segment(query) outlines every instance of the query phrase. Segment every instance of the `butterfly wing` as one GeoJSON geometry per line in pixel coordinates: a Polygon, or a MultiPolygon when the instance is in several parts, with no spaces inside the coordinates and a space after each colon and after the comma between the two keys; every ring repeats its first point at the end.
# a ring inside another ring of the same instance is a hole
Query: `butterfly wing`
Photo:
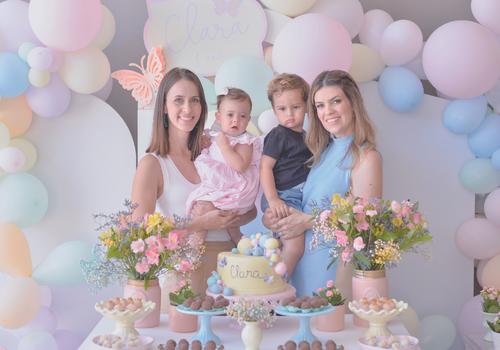
{"type": "Polygon", "coordinates": [[[116,79],[123,88],[128,91],[132,91],[132,96],[138,101],[140,109],[141,108],[149,104],[152,100],[153,91],[151,86],[148,82],[146,78],[140,73],[130,70],[118,70],[111,74],[112,78],[116,79]]]}
{"type": "Polygon", "coordinates": [[[157,46],[152,48],[148,56],[146,68],[146,73],[147,71],[152,79],[153,90],[157,91],[160,83],[164,76],[166,72],[166,65],[163,50],[161,46],[157,46]]]}
{"type": "Polygon", "coordinates": [[[227,11],[230,15],[234,17],[238,15],[238,11],[239,7],[241,4],[242,0],[229,0],[229,2],[227,5],[227,11]]]}

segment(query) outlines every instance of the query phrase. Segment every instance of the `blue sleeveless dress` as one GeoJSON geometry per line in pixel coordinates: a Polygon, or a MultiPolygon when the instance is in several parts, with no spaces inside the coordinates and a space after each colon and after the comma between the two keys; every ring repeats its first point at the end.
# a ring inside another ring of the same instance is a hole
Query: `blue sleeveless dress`
{"type": "MultiPolygon", "coordinates": [[[[353,138],[352,135],[341,138],[333,138],[329,145],[321,154],[320,162],[311,169],[304,186],[302,204],[303,212],[310,214],[315,204],[320,205],[326,201],[330,201],[333,194],[338,193],[343,196],[349,190],[351,173],[350,168],[352,161],[351,157],[345,154],[353,138]]],[[[322,247],[311,250],[310,245],[312,237],[312,230],[305,231],[305,245],[304,254],[298,263],[291,279],[292,285],[296,288],[297,296],[311,295],[317,288],[325,286],[327,280],[335,280],[337,264],[337,262],[327,270],[330,259],[327,247],[322,247]]]]}

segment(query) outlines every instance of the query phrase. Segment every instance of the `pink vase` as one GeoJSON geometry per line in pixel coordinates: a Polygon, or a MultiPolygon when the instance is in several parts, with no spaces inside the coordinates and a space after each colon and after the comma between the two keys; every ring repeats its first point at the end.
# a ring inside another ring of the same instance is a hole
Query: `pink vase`
{"type": "Polygon", "coordinates": [[[195,332],[198,328],[198,317],[195,315],[190,315],[179,312],[174,305],[168,305],[168,328],[174,332],[184,333],[195,332]]]}
{"type": "Polygon", "coordinates": [[[160,322],[161,298],[161,292],[158,279],[154,280],[149,280],[147,284],[147,288],[144,287],[146,281],[142,280],[128,280],[125,286],[124,291],[124,297],[140,298],[140,299],[153,301],[156,305],[154,310],[144,318],[135,322],[134,326],[138,328],[148,328],[157,327],[160,322]]]}
{"type": "Polygon", "coordinates": [[[313,325],[317,330],[327,332],[337,332],[343,330],[345,327],[344,317],[346,312],[346,304],[335,306],[335,310],[329,313],[318,316],[313,318],[313,325]]]}
{"type": "MultiPolygon", "coordinates": [[[[385,274],[385,270],[366,271],[358,270],[353,270],[352,287],[352,296],[353,300],[358,300],[364,297],[367,298],[388,297],[388,282],[385,274]]],[[[366,327],[368,326],[368,322],[354,315],[354,325],[366,327]]]]}

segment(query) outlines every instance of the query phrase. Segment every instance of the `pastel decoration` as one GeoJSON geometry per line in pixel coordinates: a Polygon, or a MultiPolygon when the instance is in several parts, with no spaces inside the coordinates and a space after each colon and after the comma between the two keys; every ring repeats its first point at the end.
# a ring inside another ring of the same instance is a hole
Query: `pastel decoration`
{"type": "Polygon", "coordinates": [[[389,67],[384,70],[379,79],[378,89],[386,106],[397,112],[410,112],[416,110],[422,101],[423,100],[424,90],[420,79],[412,72],[406,68],[398,67],[389,67]]]}
{"type": "Polygon", "coordinates": [[[40,88],[32,87],[27,91],[26,96],[29,105],[35,114],[41,117],[48,118],[58,116],[62,114],[68,109],[71,99],[71,92],[67,86],[57,74],[53,74],[49,83],[45,86],[40,88]]]}
{"type": "Polygon", "coordinates": [[[477,157],[488,158],[492,156],[493,152],[500,148],[500,114],[491,114],[487,115],[477,129],[468,135],[468,143],[471,150],[477,157]]]}
{"type": "Polygon", "coordinates": [[[217,105],[217,96],[215,92],[215,87],[213,82],[206,78],[201,76],[198,76],[202,85],[205,96],[209,110],[216,110],[217,108],[216,103],[217,105]]]}
{"type": "Polygon", "coordinates": [[[47,285],[53,287],[62,287],[75,285],[84,283],[84,279],[80,265],[80,260],[88,259],[91,254],[92,247],[89,243],[77,240],[65,242],[59,245],[50,252],[40,265],[35,268],[33,272],[33,279],[40,284],[47,285]]]}
{"type": "Polygon", "coordinates": [[[10,134],[9,130],[5,124],[1,122],[0,123],[0,149],[1,149],[8,146],[10,142],[10,134]]]}
{"type": "Polygon", "coordinates": [[[111,93],[113,85],[113,79],[110,77],[108,80],[108,81],[105,86],[98,91],[92,94],[95,96],[99,98],[104,101],[106,101],[109,97],[111,93]]]}
{"type": "Polygon", "coordinates": [[[3,284],[0,290],[0,326],[11,329],[20,327],[25,325],[35,318],[40,308],[40,293],[38,285],[31,278],[25,277],[9,277],[3,284]]]}
{"type": "Polygon", "coordinates": [[[366,45],[354,43],[352,46],[352,65],[349,72],[354,79],[358,83],[371,81],[377,78],[381,74],[385,67],[385,65],[379,53],[375,50],[366,45]]]}
{"type": "Polygon", "coordinates": [[[257,128],[253,122],[254,121],[250,121],[247,127],[246,131],[255,136],[260,136],[262,134],[258,128],[257,128]]]}
{"type": "Polygon", "coordinates": [[[249,256],[251,256],[253,251],[252,248],[246,248],[245,250],[244,248],[243,254],[249,256]]]}
{"type": "Polygon", "coordinates": [[[457,325],[459,331],[462,337],[467,337],[474,334],[481,334],[481,335],[485,333],[485,329],[483,325],[483,316],[481,310],[482,298],[479,294],[467,300],[462,307],[458,316],[457,325]]]}
{"type": "Polygon", "coordinates": [[[32,121],[32,111],[25,96],[23,95],[13,98],[4,98],[0,99],[0,121],[9,129],[10,137],[12,138],[24,134],[30,126],[32,121]]]}
{"type": "Polygon", "coordinates": [[[488,259],[500,253],[500,228],[485,218],[472,218],[461,224],[456,233],[455,238],[455,242],[457,246],[462,252],[463,254],[472,259],[488,259]]]}
{"type": "Polygon", "coordinates": [[[105,6],[101,4],[102,14],[102,21],[99,32],[92,42],[91,45],[96,47],[102,50],[108,46],[111,42],[115,34],[116,30],[116,23],[113,15],[109,9],[105,6]]]}
{"type": "Polygon", "coordinates": [[[265,241],[264,245],[266,249],[275,249],[279,247],[279,241],[277,239],[273,238],[269,238],[265,241]]]}
{"type": "Polygon", "coordinates": [[[55,72],[59,70],[60,66],[62,65],[63,59],[63,55],[61,52],[54,50],[52,50],[52,63],[48,70],[51,72],[55,72]]]}
{"type": "Polygon", "coordinates": [[[443,124],[447,129],[456,134],[468,134],[477,129],[485,117],[487,110],[487,100],[485,96],[481,96],[471,99],[460,99],[451,101],[447,104],[443,114],[443,124]]]}
{"type": "Polygon", "coordinates": [[[0,329],[0,343],[4,350],[17,349],[18,349],[18,346],[19,340],[16,335],[12,332],[2,329],[0,329]]]}
{"type": "Polygon", "coordinates": [[[209,286],[217,284],[217,277],[213,276],[210,276],[207,280],[207,285],[209,286]]]}
{"type": "Polygon", "coordinates": [[[408,331],[409,334],[417,338],[420,332],[420,323],[418,315],[412,307],[408,305],[408,307],[402,312],[397,317],[398,320],[402,322],[405,327],[408,331]]]}
{"type": "Polygon", "coordinates": [[[240,253],[240,254],[244,254],[244,251],[247,249],[252,248],[251,240],[249,238],[243,237],[238,243],[237,247],[240,253]]]}
{"type": "MultiPolygon", "coordinates": [[[[427,80],[427,77],[423,68],[422,59],[422,50],[421,50],[414,59],[407,63],[403,65],[403,67],[408,69],[414,73],[422,80],[427,80]]],[[[424,42],[423,46],[426,43],[424,42]]]]}
{"type": "Polygon", "coordinates": [[[41,181],[34,176],[28,173],[17,173],[4,176],[0,184],[0,222],[10,222],[15,224],[20,227],[25,227],[30,226],[38,222],[45,216],[48,206],[48,194],[47,190],[41,181]]]}
{"type": "Polygon", "coordinates": [[[279,255],[275,253],[274,253],[270,255],[269,259],[271,262],[272,263],[277,263],[280,259],[279,255]]]}
{"type": "Polygon", "coordinates": [[[471,6],[472,14],[478,22],[491,30],[498,36],[500,36],[500,24],[498,19],[500,18],[500,2],[493,0],[471,0],[471,6]]]}
{"type": "Polygon", "coordinates": [[[27,62],[28,60],[28,56],[31,51],[32,50],[37,47],[36,45],[30,42],[26,42],[22,44],[21,44],[18,49],[17,52],[19,56],[23,61],[27,62]]]}
{"type": "Polygon", "coordinates": [[[442,349],[449,349],[453,345],[456,335],[456,331],[454,323],[450,319],[443,315],[431,315],[423,318],[420,322],[420,331],[419,335],[420,343],[421,350],[442,349]]]}
{"type": "Polygon", "coordinates": [[[264,60],[267,65],[272,69],[272,46],[268,46],[264,48],[264,60]]]}
{"type": "Polygon", "coordinates": [[[224,287],[223,292],[224,296],[231,296],[233,295],[233,291],[232,288],[226,287],[224,287]]]}
{"type": "Polygon", "coordinates": [[[264,247],[265,247],[265,242],[269,237],[270,239],[269,235],[263,234],[258,238],[259,240],[259,246],[264,247]]]}
{"type": "Polygon", "coordinates": [[[17,139],[12,139],[9,145],[12,147],[16,148],[23,152],[25,161],[23,167],[19,171],[27,171],[33,168],[34,164],[36,163],[37,157],[37,151],[34,145],[30,142],[24,139],[16,138],[17,139]]]}
{"type": "Polygon", "coordinates": [[[70,350],[77,350],[84,341],[84,337],[76,332],[74,331],[63,329],[58,329],[52,334],[56,342],[59,350],[65,349],[70,350]]]}
{"type": "Polygon", "coordinates": [[[350,36],[344,26],[324,14],[306,14],[296,18],[288,23],[278,35],[273,46],[272,59],[272,65],[275,71],[281,73],[285,72],[298,74],[310,84],[318,74],[325,70],[339,69],[348,71],[352,62],[352,45],[350,36]],[[315,41],[310,39],[315,37],[315,41]]]}
{"type": "Polygon", "coordinates": [[[497,113],[500,113],[500,79],[495,86],[487,92],[486,91],[485,95],[489,103],[497,113]]]}
{"type": "Polygon", "coordinates": [[[359,0],[337,0],[333,1],[329,0],[317,0],[314,6],[310,9],[309,13],[324,13],[343,25],[349,33],[351,38],[356,37],[361,30],[363,24],[364,14],[363,8],[359,0]]]}
{"type": "Polygon", "coordinates": [[[267,85],[273,76],[273,71],[267,66],[263,60],[256,57],[248,56],[236,56],[229,59],[222,64],[217,71],[214,82],[215,88],[215,92],[218,96],[226,87],[236,87],[241,89],[248,93],[252,100],[252,115],[258,115],[264,110],[270,108],[270,103],[267,98],[267,85]]]}
{"type": "Polygon", "coordinates": [[[56,341],[53,336],[49,332],[43,331],[36,331],[26,335],[22,338],[21,338],[19,343],[18,350],[37,350],[41,349],[48,350],[58,350],[58,346],[56,341]]]}
{"type": "Polygon", "coordinates": [[[52,303],[52,294],[51,289],[47,286],[39,286],[40,288],[40,294],[41,300],[40,304],[42,308],[43,307],[50,308],[50,307],[52,303]]]}
{"type": "Polygon", "coordinates": [[[0,150],[0,169],[8,173],[14,173],[20,171],[24,166],[26,159],[24,153],[20,150],[14,147],[6,147],[0,150]]]}
{"type": "Polygon", "coordinates": [[[270,44],[274,44],[276,38],[279,33],[282,29],[291,19],[291,18],[285,15],[273,10],[265,9],[264,11],[266,16],[267,22],[267,30],[266,34],[265,41],[270,44]]]}
{"type": "Polygon", "coordinates": [[[27,56],[27,60],[26,60],[30,67],[39,70],[47,70],[51,67],[53,59],[52,55],[53,51],[51,49],[41,46],[40,47],[36,47],[31,50],[30,51],[27,56]]]}
{"type": "Polygon", "coordinates": [[[51,310],[47,307],[41,306],[37,314],[34,319],[24,326],[18,330],[18,335],[24,336],[33,332],[42,331],[52,334],[55,330],[57,325],[57,320],[55,316],[51,310]]]}
{"type": "Polygon", "coordinates": [[[110,76],[110,64],[105,54],[100,50],[94,47],[88,47],[79,51],[75,52],[66,53],[64,59],[63,63],[59,70],[62,79],[70,89],[78,93],[85,94],[90,94],[98,91],[105,86],[110,76]]]}
{"type": "Polygon", "coordinates": [[[423,35],[421,29],[414,22],[407,20],[398,20],[388,25],[383,32],[380,43],[379,51],[382,58],[385,63],[390,66],[406,64],[416,57],[421,50],[423,45],[423,35]]]}
{"type": "Polygon", "coordinates": [[[76,51],[88,46],[97,35],[101,27],[102,19],[102,8],[101,1],[97,0],[32,0],[29,5],[29,22],[37,38],[47,46],[62,51],[76,51]]]}
{"type": "Polygon", "coordinates": [[[453,21],[443,25],[435,30],[428,39],[423,50],[423,67],[429,81],[435,88],[449,96],[456,98],[472,98],[485,93],[496,85],[500,76],[500,46],[491,31],[477,23],[469,21],[453,21]]]}
{"type": "Polygon", "coordinates": [[[269,9],[276,11],[287,16],[294,17],[305,13],[315,4],[316,0],[261,0],[260,2],[269,9]]]}
{"type": "Polygon", "coordinates": [[[496,170],[489,159],[484,159],[476,158],[465,163],[459,172],[459,178],[461,183],[465,188],[474,193],[483,194],[493,191],[496,187],[500,186],[500,171],[496,170]]]}
{"type": "Polygon", "coordinates": [[[223,287],[218,284],[214,284],[209,286],[208,285],[208,289],[211,293],[218,294],[219,294],[223,292],[223,287]]]}
{"type": "Polygon", "coordinates": [[[480,260],[477,265],[476,276],[478,284],[482,287],[484,287],[485,286],[482,278],[484,268],[489,259],[484,259],[486,260],[480,260]]]}
{"type": "Polygon", "coordinates": [[[277,126],[279,125],[279,123],[272,109],[268,109],[268,110],[263,111],[258,118],[257,123],[258,127],[262,132],[263,134],[267,134],[272,129],[277,126]]]}
{"type": "Polygon", "coordinates": [[[492,154],[491,159],[493,167],[497,170],[500,170],[500,148],[499,148],[492,154]]]}
{"type": "Polygon", "coordinates": [[[0,53],[0,97],[15,97],[23,94],[29,85],[28,76],[29,66],[16,54],[9,52],[0,53]]]}
{"type": "Polygon", "coordinates": [[[385,29],[394,21],[392,17],[386,12],[382,10],[378,9],[368,10],[364,15],[363,24],[359,33],[359,37],[360,43],[370,47],[375,50],[379,50],[382,35],[385,29]]]}
{"type": "Polygon", "coordinates": [[[495,288],[500,289],[500,274],[497,272],[500,271],[500,253],[487,262],[482,272],[482,279],[484,286],[490,286],[495,288]]]}
{"type": "Polygon", "coordinates": [[[484,203],[484,212],[487,219],[495,224],[500,227],[500,189],[495,189],[488,195],[484,203]]]}
{"type": "Polygon", "coordinates": [[[28,11],[29,3],[21,0],[7,0],[0,3],[0,30],[1,46],[4,51],[16,52],[21,45],[26,42],[32,42],[37,46],[40,44],[33,32],[28,20],[28,11]]]}
{"type": "Polygon", "coordinates": [[[7,223],[0,223],[0,271],[7,273],[13,276],[26,277],[31,276],[32,270],[32,265],[31,256],[27,239],[26,238],[23,233],[16,225],[7,223]]]}
{"type": "Polygon", "coordinates": [[[32,86],[40,88],[45,86],[49,83],[50,79],[50,72],[47,70],[40,70],[32,68],[29,71],[29,81],[32,86]]]}
{"type": "Polygon", "coordinates": [[[283,276],[285,275],[287,271],[287,267],[285,263],[283,262],[278,262],[274,268],[274,270],[278,275],[283,276]]]}

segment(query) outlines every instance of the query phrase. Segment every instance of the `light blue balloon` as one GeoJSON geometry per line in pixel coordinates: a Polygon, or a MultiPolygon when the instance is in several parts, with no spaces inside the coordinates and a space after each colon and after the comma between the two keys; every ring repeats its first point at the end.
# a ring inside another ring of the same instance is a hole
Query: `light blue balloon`
{"type": "Polygon", "coordinates": [[[16,54],[9,52],[0,53],[0,96],[5,97],[15,97],[24,93],[29,86],[28,74],[29,72],[29,66],[16,54]]]}
{"type": "Polygon", "coordinates": [[[485,96],[479,96],[475,98],[467,99],[455,100],[448,103],[443,113],[443,124],[447,129],[456,134],[466,134],[470,133],[480,126],[487,112],[487,100],[485,96]]]}
{"type": "Polygon", "coordinates": [[[215,87],[213,83],[208,79],[202,76],[198,76],[201,82],[208,108],[209,111],[214,110],[216,110],[217,98],[215,91],[215,87]]]}
{"type": "Polygon", "coordinates": [[[13,223],[20,227],[26,227],[37,223],[45,216],[48,206],[48,193],[45,187],[41,181],[33,175],[26,173],[18,173],[5,176],[0,182],[0,222],[8,222],[13,223]]]}
{"type": "Polygon", "coordinates": [[[468,143],[471,150],[477,157],[484,158],[488,158],[492,156],[493,152],[500,148],[500,115],[492,113],[485,117],[479,127],[468,136],[468,143]]]}
{"type": "Polygon", "coordinates": [[[397,112],[409,112],[415,110],[420,104],[423,98],[424,91],[423,86],[419,78],[411,71],[405,68],[399,67],[387,67],[380,77],[379,80],[378,88],[384,102],[389,108],[397,112]]]}
{"type": "Polygon", "coordinates": [[[263,59],[252,56],[235,56],[225,61],[224,61],[217,71],[215,78],[215,92],[220,95],[225,88],[232,87],[240,88],[250,95],[252,102],[252,116],[258,116],[265,110],[270,109],[271,105],[267,97],[267,85],[273,77],[273,70],[265,63],[263,59]]]}
{"type": "Polygon", "coordinates": [[[462,185],[467,189],[475,193],[482,194],[488,193],[490,192],[500,185],[500,172],[494,168],[490,159],[477,158],[466,162],[462,167],[459,173],[459,178],[462,185]]]}
{"type": "Polygon", "coordinates": [[[499,148],[492,154],[491,161],[493,166],[496,170],[500,170],[500,148],[499,148]]]}
{"type": "Polygon", "coordinates": [[[456,335],[456,329],[454,324],[448,317],[441,315],[431,315],[424,318],[420,321],[420,330],[419,334],[420,346],[421,350],[434,350],[439,349],[443,350],[450,349],[454,342],[456,335]]]}
{"type": "Polygon", "coordinates": [[[65,242],[53,249],[42,262],[33,272],[33,277],[36,282],[40,284],[52,287],[64,287],[77,285],[85,282],[80,263],[83,260],[87,260],[91,257],[92,247],[89,243],[77,240],[65,242]]]}

